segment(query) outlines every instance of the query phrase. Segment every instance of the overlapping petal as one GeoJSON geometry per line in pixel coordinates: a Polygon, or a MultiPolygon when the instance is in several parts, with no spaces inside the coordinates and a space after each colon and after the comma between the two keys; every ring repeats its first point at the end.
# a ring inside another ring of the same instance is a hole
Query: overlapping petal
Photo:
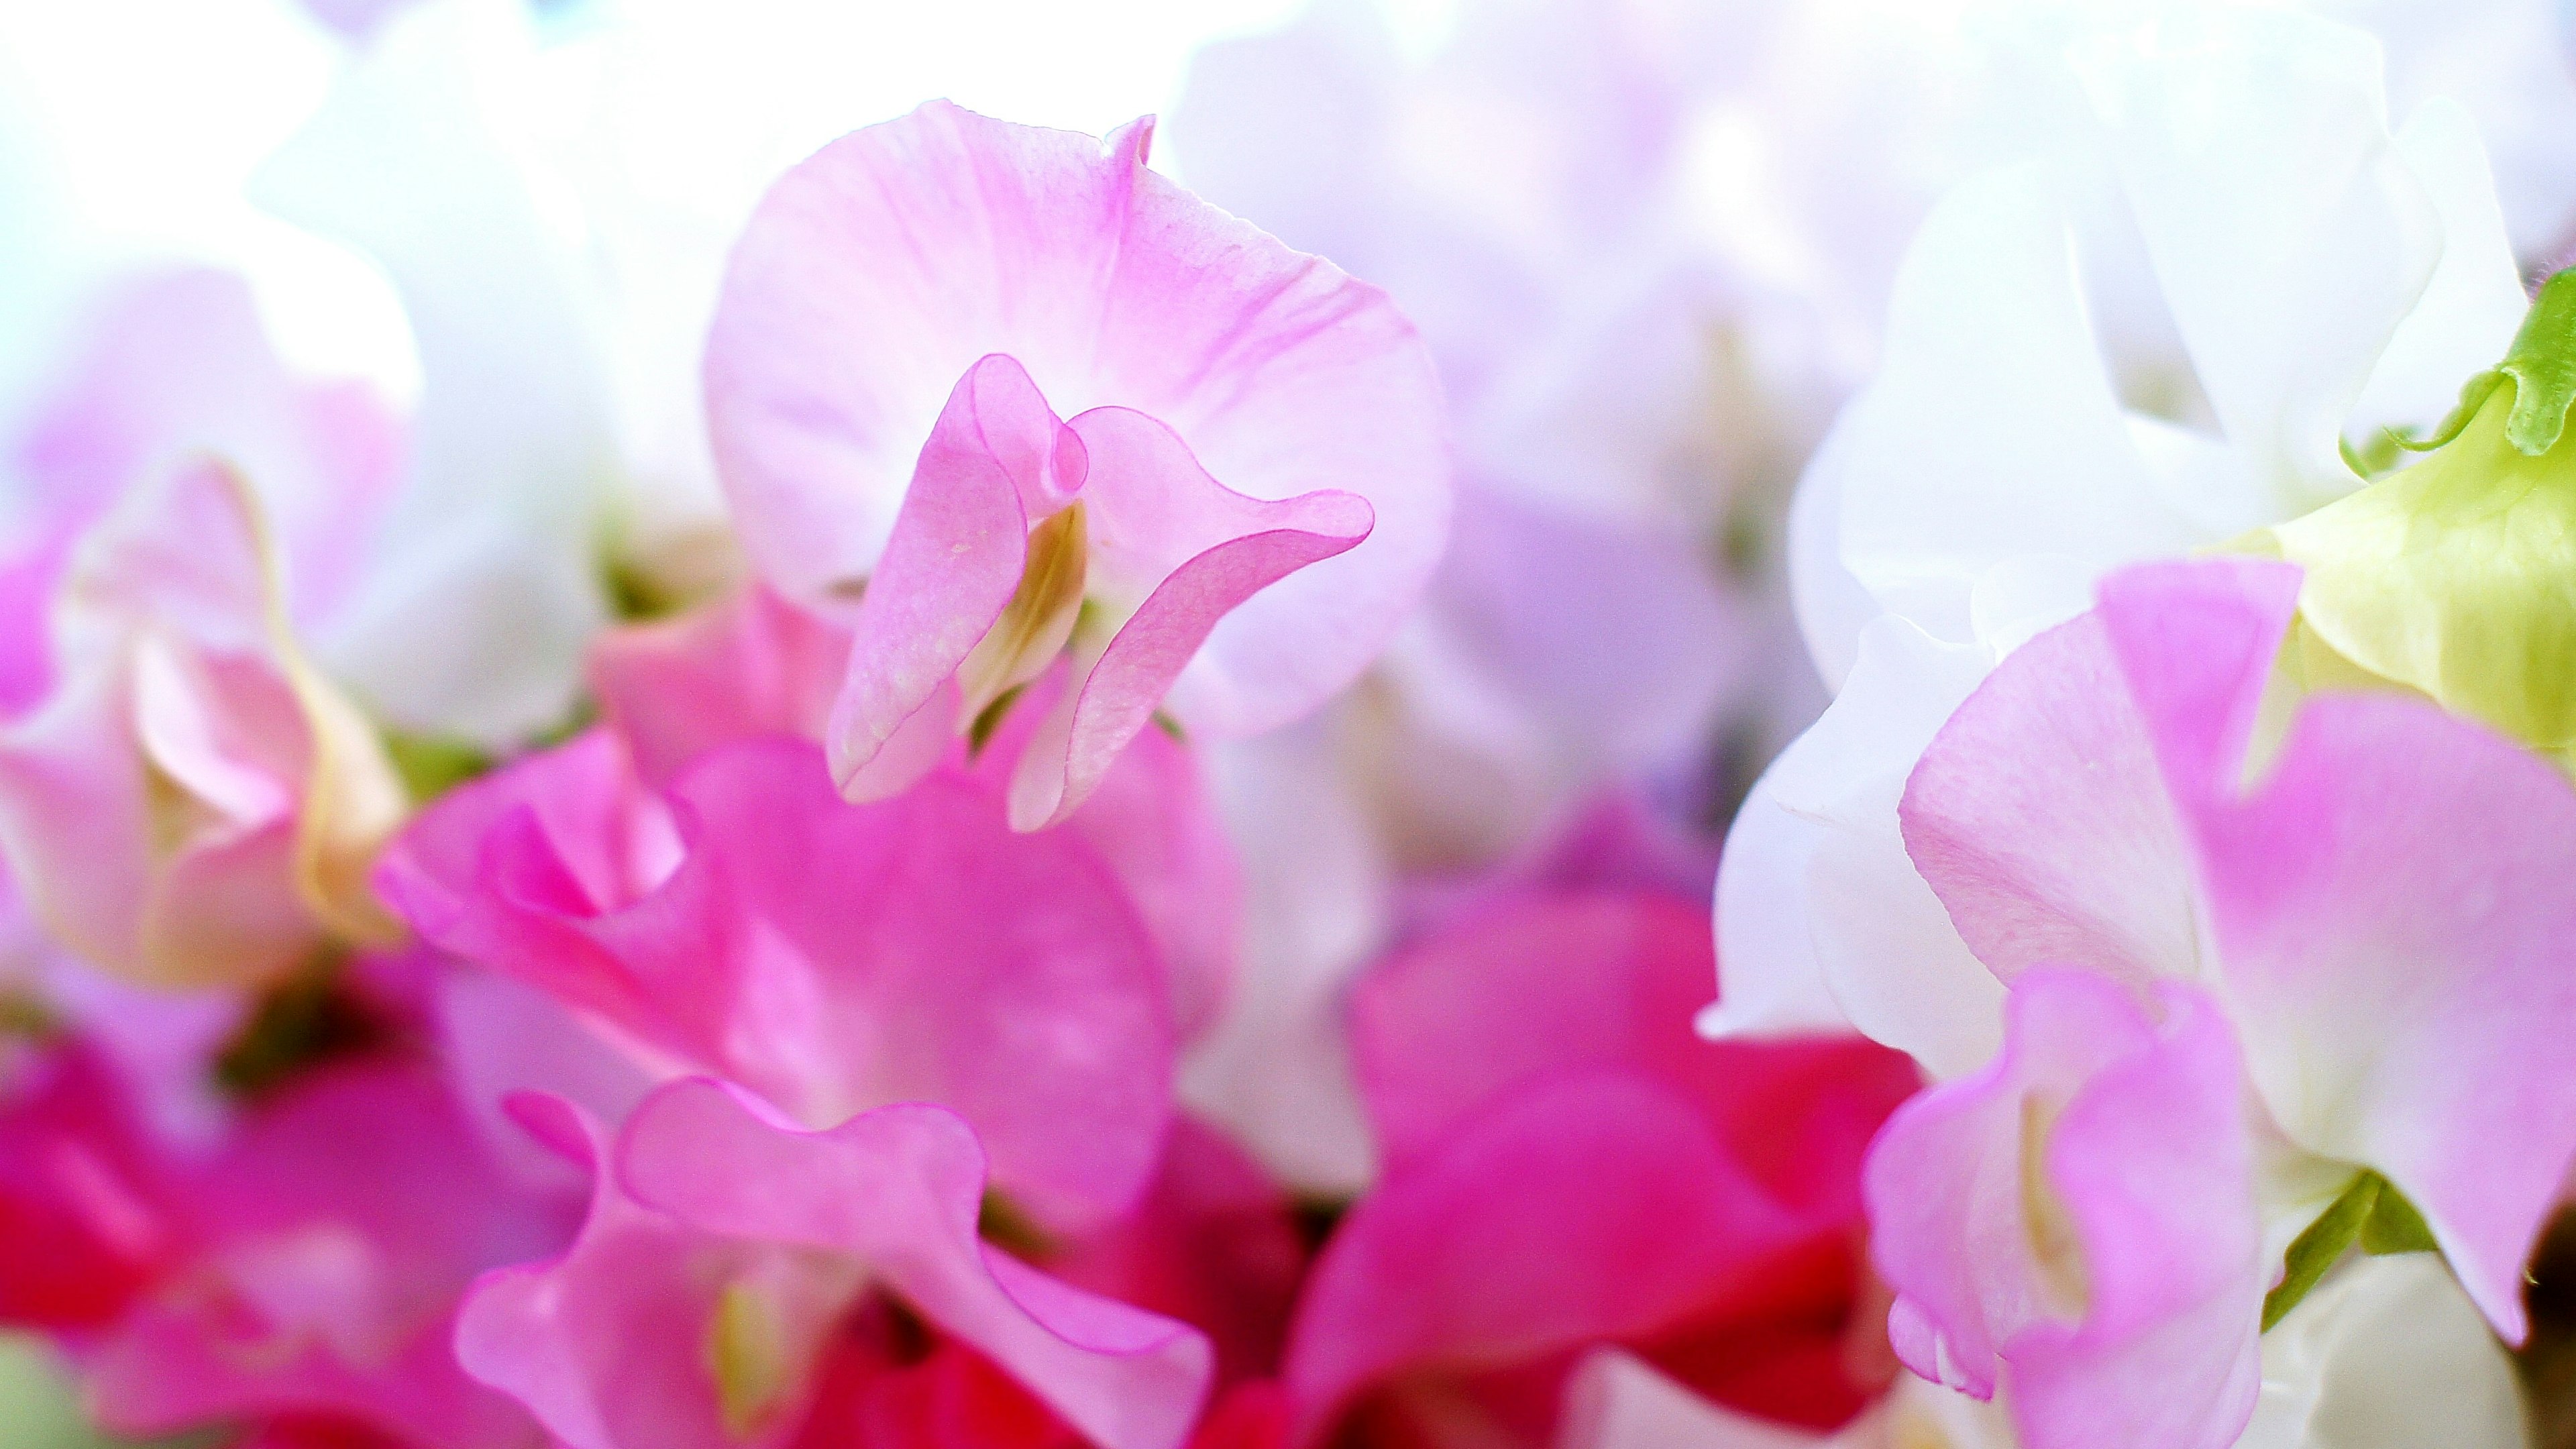
{"type": "Polygon", "coordinates": [[[2008,1003],[2006,1048],[1986,1071],[1930,1090],[1893,1117],[1867,1165],[1876,1260],[1899,1294],[1889,1325],[1897,1351],[1917,1373],[1985,1398],[2008,1386],[2024,1441],[2041,1446],[2160,1444],[2227,1449],[2252,1415],[2259,1379],[2257,1332],[2263,1281],[2250,1142],[2239,1113],[2242,1060],[2218,1004],[2187,986],[2165,985],[2148,1001],[2102,976],[2039,968],[2020,978],[2008,1003]]]}
{"type": "Polygon", "coordinates": [[[612,1022],[655,1050],[749,1084],[805,1122],[829,1123],[875,1105],[910,1100],[944,1103],[972,1121],[994,1154],[999,1183],[1047,1221],[1074,1224],[1119,1208],[1144,1185],[1169,1111],[1173,1041],[1163,975],[1151,940],[1108,868],[1072,834],[1014,835],[992,793],[971,779],[941,774],[895,800],[854,807],[836,797],[815,746],[779,737],[742,742],[698,758],[659,797],[638,789],[614,737],[596,733],[452,793],[388,853],[383,888],[425,936],[459,954],[512,973],[612,1022]]]}
{"type": "MultiPolygon", "coordinates": [[[[1012,127],[939,103],[829,145],[774,186],[737,249],[707,355],[708,408],[718,462],[756,564],[791,595],[815,596],[866,577],[889,544],[914,466],[951,390],[983,357],[1007,355],[1059,416],[1106,406],[1141,412],[1222,488],[1260,503],[1337,489],[1367,501],[1368,542],[1251,595],[1242,560],[1209,597],[1232,608],[1221,621],[1188,610],[1188,633],[1206,630],[1177,706],[1189,725],[1232,733],[1268,728],[1308,709],[1364,666],[1428,576],[1447,524],[1446,464],[1429,358],[1381,294],[1197,201],[1142,166],[1151,124],[1130,125],[1103,147],[1085,136],[1012,127]]],[[[1134,483],[1159,490],[1176,465],[1140,457],[1134,483]]],[[[1123,432],[1093,445],[1128,449],[1153,443],[1123,432]]]]}
{"type": "Polygon", "coordinates": [[[612,1142],[595,1122],[585,1126],[597,1176],[591,1219],[566,1257],[495,1274],[478,1287],[460,1325],[459,1354],[470,1370],[527,1402],[554,1434],[583,1449],[780,1442],[818,1410],[817,1393],[840,1387],[816,1376],[842,1321],[872,1292],[891,1293],[941,1334],[973,1346],[1104,1449],[1175,1449],[1206,1391],[1208,1343],[1180,1324],[1069,1288],[986,1245],[976,1236],[986,1168],[975,1135],[956,1114],[918,1103],[876,1108],[826,1131],[803,1132],[740,1092],[700,1080],[671,1083],[641,1104],[612,1142]]]}

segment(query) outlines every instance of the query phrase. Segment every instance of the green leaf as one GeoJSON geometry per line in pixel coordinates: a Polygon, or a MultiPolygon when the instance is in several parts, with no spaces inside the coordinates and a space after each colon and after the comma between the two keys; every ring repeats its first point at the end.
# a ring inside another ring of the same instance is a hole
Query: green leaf
{"type": "Polygon", "coordinates": [[[2306,1229],[2286,1249],[2284,1279],[2265,1297],[2261,1327],[2268,1332],[2315,1287],[2325,1274],[2357,1240],[2377,1200],[2381,1181],[2377,1174],[2365,1171],[2306,1229]]]}
{"type": "Polygon", "coordinates": [[[2375,1171],[2365,1170],[2291,1243],[2286,1253],[2283,1281],[2266,1296],[2261,1327],[2267,1332],[2294,1308],[2357,1241],[2363,1252],[2376,1256],[2439,1250],[2423,1216],[2402,1193],[2375,1171]]]}

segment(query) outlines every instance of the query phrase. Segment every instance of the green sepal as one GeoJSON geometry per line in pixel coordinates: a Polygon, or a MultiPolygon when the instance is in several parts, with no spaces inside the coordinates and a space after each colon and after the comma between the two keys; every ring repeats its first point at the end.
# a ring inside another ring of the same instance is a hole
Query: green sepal
{"type": "Polygon", "coordinates": [[[1006,689],[981,710],[970,724],[967,735],[970,758],[979,757],[1014,704],[1027,689],[1025,682],[1006,689]]]}
{"type": "Polygon", "coordinates": [[[2421,1252],[2439,1252],[2439,1246],[2421,1212],[2392,1185],[2381,1179],[2377,1198],[2370,1215],[2363,1225],[2360,1242],[2364,1252],[2374,1257],[2421,1252]]]}
{"type": "Polygon", "coordinates": [[[2477,375],[2464,386],[2460,403],[2431,438],[2402,444],[2419,452],[2441,446],[2462,431],[2495,387],[2510,377],[2517,390],[2506,430],[2507,441],[2522,454],[2536,458],[2548,452],[2564,431],[2571,403],[2576,403],[2576,269],[2556,273],[2543,284],[2504,360],[2494,369],[2477,375]]]}
{"type": "Polygon", "coordinates": [[[2261,1325],[2267,1332],[2299,1304],[2356,1242],[2365,1253],[2376,1256],[2439,1250],[2423,1216],[2396,1188],[2376,1172],[2365,1170],[2291,1243],[2285,1253],[2283,1280],[2265,1296],[2261,1325]]]}

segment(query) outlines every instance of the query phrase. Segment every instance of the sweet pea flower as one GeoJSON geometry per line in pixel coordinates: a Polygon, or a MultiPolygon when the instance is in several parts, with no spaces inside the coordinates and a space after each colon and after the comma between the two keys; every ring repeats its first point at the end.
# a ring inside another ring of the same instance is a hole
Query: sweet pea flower
{"type": "MultiPolygon", "coordinates": [[[[2257,1406],[2261,1327],[2294,1305],[2356,1229],[2373,1250],[2438,1248],[2479,1313],[2510,1343],[2524,1336],[2523,1266],[2576,1148],[2576,1080],[2552,1068],[2576,1007],[2561,955],[2576,904],[2564,887],[2576,848],[2576,792],[2540,758],[2422,701],[2384,694],[2314,696],[2285,722],[2263,700],[2299,595],[2295,568],[2253,561],[2141,566],[2110,577],[2095,611],[2039,636],[2007,659],[1945,723],[1908,784],[1900,812],[1910,857],[2005,996],[2003,1050],[1987,1068],[1919,1097],[1892,1120],[1869,1162],[1876,1259],[1899,1292],[1891,1337],[1916,1372],[1985,1396],[2007,1385],[2019,1433],[2033,1447],[2134,1443],[2234,1444],[2257,1406]],[[2347,1233],[2295,1248],[2282,1281],[2280,1250],[2323,1221],[2347,1233]]],[[[1890,956],[1890,975],[1925,968],[1890,956]]]]}
{"type": "Polygon", "coordinates": [[[1177,1449],[1206,1390],[1209,1344],[1184,1325],[1067,1287],[978,1238],[986,1165],[975,1135],[955,1113],[919,1103],[876,1107],[826,1131],[803,1131],[746,1092],[701,1079],[673,1082],[645,1098],[615,1134],[558,1098],[523,1098],[519,1109],[535,1131],[591,1163],[596,1185],[588,1223],[562,1258],[494,1273],[474,1289],[458,1326],[457,1353],[469,1372],[524,1401],[557,1439],[578,1449],[641,1449],[796,1443],[1057,1445],[1061,1421],[1104,1449],[1177,1449]],[[979,1393],[973,1363],[941,1357],[928,1384],[917,1367],[953,1344],[998,1365],[1008,1379],[979,1393]]]}
{"type": "Polygon", "coordinates": [[[377,1442],[469,1449],[526,1449],[537,1427],[509,1403],[466,1378],[448,1345],[460,1296],[477,1272],[556,1248],[571,1230],[578,1201],[524,1192],[498,1172],[432,1068],[385,1053],[322,1065],[245,1104],[211,1144],[172,1139],[138,1117],[135,1102],[84,1041],[15,1044],[0,1126],[12,1149],[0,1193],[13,1244],[1,1313],[52,1328],[80,1376],[99,1425],[133,1437],[183,1432],[226,1421],[268,1422],[377,1442]]]}
{"type": "Polygon", "coordinates": [[[1858,1253],[1858,1157],[1869,1135],[1916,1080],[1903,1058],[1854,1040],[1711,1048],[1689,1032],[1690,997],[1710,964],[1705,924],[1685,899],[1644,887],[1605,884],[1527,890],[1483,905],[1386,961],[1362,982],[1352,1006],[1357,1065],[1388,1167],[1329,1240],[1297,1313],[1285,1374],[1300,1443],[1328,1442],[1334,1430],[1424,1444],[1548,1444],[1569,1372],[1600,1351],[1632,1353],[1708,1397],[1775,1420],[1828,1428],[1856,1414],[1882,1380],[1855,1347],[1869,1332],[1858,1253]]]}
{"type": "Polygon", "coordinates": [[[248,483],[220,462],[187,463],[88,536],[68,572],[55,628],[65,674],[46,702],[0,737],[0,838],[34,910],[60,940],[100,969],[173,988],[255,984],[287,974],[334,941],[381,941],[396,929],[364,884],[372,854],[403,816],[407,797],[370,725],[302,653],[286,620],[276,563],[248,483]]]}
{"type": "MultiPolygon", "coordinates": [[[[2446,1270],[2428,1254],[2359,1259],[2314,1293],[2298,1314],[2264,1337],[2261,1388],[2254,1415],[2234,1449],[2402,1449],[2436,1443],[2491,1449],[2518,1449],[2529,1442],[2515,1371],[2446,1270]]],[[[1864,1416],[1829,1436],[1762,1421],[1707,1402],[1631,1355],[1596,1354],[1570,1389],[1564,1449],[2023,1449],[2004,1398],[1982,1402],[1907,1375],[1864,1416]]]]}
{"type": "Polygon", "coordinates": [[[2242,546],[2298,563],[2306,573],[2294,646],[2301,675],[2320,684],[2371,683],[2413,690],[2505,732],[2567,765],[2576,764],[2576,706],[2553,667],[2576,630],[2563,585],[2576,492],[2576,447],[2565,443],[2571,364],[2576,364],[2576,277],[2563,272],[2544,283],[2512,348],[2498,366],[2470,381],[2433,454],[2324,509],[2261,531],[2242,546]]]}
{"type": "Polygon", "coordinates": [[[1732,1003],[1711,1016],[1711,1029],[1755,1031],[1848,1021],[1952,1075],[1992,1054],[1997,992],[1905,858],[1893,808],[1908,771],[1950,711],[2014,646],[2086,607],[2094,581],[2124,563],[2183,554],[2313,510],[2358,487],[2386,426],[2429,428],[2446,414],[2461,382],[2503,353],[2525,306],[2478,135],[2455,104],[2436,98],[2395,131],[2384,116],[2380,47],[2366,34],[2297,14],[2194,8],[2043,48],[2034,112],[2057,142],[2048,152],[1966,181],[1932,211],[1897,278],[1882,371],[1846,411],[1808,471],[1790,532],[1803,626],[1837,698],[1825,717],[1778,761],[1735,824],[1717,911],[1732,1003]],[[1927,964],[1914,995],[1874,996],[1867,962],[1893,954],[1927,964]]]}
{"type": "Polygon", "coordinates": [[[1447,527],[1448,486],[1438,387],[1422,345],[1381,293],[1212,209],[1145,168],[1151,121],[1127,126],[1107,141],[1007,125],[937,102],[829,145],[773,186],[737,245],[707,347],[707,411],[716,460],[753,566],[789,596],[815,600],[863,588],[849,673],[829,727],[833,777],[852,800],[880,799],[917,780],[954,737],[1069,650],[1074,678],[1020,757],[1010,793],[1013,826],[1030,830],[1065,818],[1159,709],[1192,732],[1251,734],[1301,716],[1364,669],[1433,568],[1447,527]]]}
{"type": "Polygon", "coordinates": [[[266,347],[244,286],[223,274],[190,272],[142,279],[120,294],[60,395],[41,411],[21,450],[22,466],[39,487],[21,579],[51,606],[42,643],[26,645],[28,703],[0,737],[0,836],[19,889],[53,936],[97,969],[161,986],[231,986],[275,980],[333,943],[383,940],[395,927],[366,889],[363,871],[408,804],[373,728],[306,653],[300,636],[346,597],[345,546],[371,523],[389,480],[394,430],[365,391],[292,378],[266,347]]]}
{"type": "Polygon", "coordinates": [[[717,1074],[758,1092],[798,1121],[825,1128],[878,1105],[923,1100],[956,1110],[992,1155],[997,1186],[1051,1231],[1095,1224],[1130,1203],[1148,1180],[1170,1112],[1173,1036],[1165,979],[1151,938],[1108,867],[1070,831],[1025,837],[1009,830],[993,789],[957,771],[932,776],[898,799],[853,807],[834,794],[815,745],[785,737],[751,739],[702,754],[657,792],[639,783],[619,738],[602,728],[455,790],[429,809],[386,852],[377,877],[384,895],[430,943],[537,987],[607,1027],[656,1078],[691,1069],[717,1074]]]}
{"type": "MultiPolygon", "coordinates": [[[[763,735],[795,735],[821,742],[849,652],[851,629],[846,619],[800,606],[753,582],[715,600],[666,619],[617,626],[593,639],[586,671],[594,696],[629,748],[644,782],[660,787],[691,759],[722,743],[763,735]]],[[[1091,846],[1116,874],[1157,942],[1170,981],[1173,1025],[1183,1044],[1204,1036],[1220,1015],[1234,978],[1243,889],[1236,852],[1218,819],[1196,753],[1160,730],[1143,733],[1122,752],[1091,795],[1062,826],[1091,846]]],[[[1020,707],[975,741],[952,741],[947,761],[1003,788],[1022,746],[1066,684],[1064,667],[1026,685],[1020,707]]]]}

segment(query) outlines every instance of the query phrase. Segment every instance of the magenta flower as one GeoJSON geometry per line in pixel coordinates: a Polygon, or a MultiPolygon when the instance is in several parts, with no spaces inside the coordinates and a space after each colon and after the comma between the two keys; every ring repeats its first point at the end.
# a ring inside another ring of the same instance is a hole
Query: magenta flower
{"type": "Polygon", "coordinates": [[[939,1102],[970,1121],[992,1155],[997,1185],[1050,1227],[1077,1227],[1119,1210],[1143,1188],[1168,1119],[1174,1046],[1164,979],[1151,940],[1106,865],[1070,832],[1023,838],[1007,829],[998,799],[977,780],[942,772],[896,800],[852,807],[833,794],[814,746],[772,736],[704,754],[657,793],[636,782],[619,741],[603,729],[457,790],[427,811],[385,855],[379,886],[416,930],[442,948],[513,975],[610,1025],[652,1062],[716,1074],[757,1091],[796,1120],[821,1128],[890,1102],[939,1102]]]}
{"type": "MultiPolygon", "coordinates": [[[[725,742],[767,735],[794,735],[820,741],[851,643],[848,627],[755,585],[677,618],[610,630],[593,642],[587,673],[596,694],[649,784],[662,785],[691,759],[725,742]]],[[[1063,822],[1113,870],[1154,937],[1170,981],[1174,1027],[1182,1043],[1194,1041],[1214,1025],[1235,976],[1242,885],[1235,850],[1217,818],[1195,755],[1160,731],[1146,731],[1122,751],[1086,801],[1063,822]]],[[[966,740],[947,741],[947,760],[1005,789],[1013,760],[1064,688],[1067,670],[1061,665],[1028,685],[1021,703],[970,756],[966,740]]]]}
{"type": "Polygon", "coordinates": [[[1828,1428],[1858,1411],[1877,1385],[1854,1379],[1846,1340],[1860,1294],[1858,1162],[1869,1135],[1916,1081],[1903,1058],[1856,1040],[1718,1048],[1694,1039],[1687,1020],[1713,966],[1705,914],[1657,891],[1603,886],[1532,890],[1486,907],[1384,963],[1364,981],[1353,1004],[1357,1068],[1388,1158],[1386,1179],[1349,1214],[1318,1263],[1294,1327],[1285,1379],[1297,1406],[1300,1442],[1315,1442],[1338,1423],[1396,1442],[1448,1445],[1549,1443],[1568,1373],[1599,1354],[1631,1355],[1696,1392],[1771,1417],[1828,1428]]]}
{"type": "Polygon", "coordinates": [[[575,1203],[518,1189],[488,1156],[435,1073],[420,1063],[382,1056],[326,1065],[245,1106],[210,1144],[177,1140],[138,1121],[123,1089],[75,1044],[49,1049],[35,1082],[22,1083],[0,1119],[12,1166],[0,1175],[0,1215],[13,1231],[1,1312],[56,1329],[84,1373],[100,1424],[123,1435],[161,1435],[224,1420],[336,1426],[339,1433],[454,1449],[521,1449],[534,1432],[525,1414],[465,1376],[449,1347],[457,1302],[476,1273],[558,1247],[572,1228],[575,1203]]]}
{"type": "Polygon", "coordinates": [[[790,595],[815,601],[858,591],[857,640],[830,726],[832,775],[854,801],[885,797],[918,778],[972,722],[1069,650],[1074,679],[1021,754],[1009,791],[1013,825],[1030,830],[1064,817],[1158,709],[1213,735],[1259,732],[1304,714],[1364,669],[1432,571],[1447,527],[1448,481],[1437,384],[1427,352],[1381,293],[1203,204],[1145,168],[1151,121],[1129,125],[1107,141],[1007,125],[939,102],[830,144],[773,187],[737,246],[709,342],[706,369],[710,435],[743,538],[761,572],[790,595]]]}

